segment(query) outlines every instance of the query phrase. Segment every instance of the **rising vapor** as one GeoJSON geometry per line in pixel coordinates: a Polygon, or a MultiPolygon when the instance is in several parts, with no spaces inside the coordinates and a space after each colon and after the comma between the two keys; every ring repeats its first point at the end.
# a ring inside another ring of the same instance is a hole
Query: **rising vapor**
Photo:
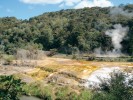
{"type": "Polygon", "coordinates": [[[112,7],[111,9],[110,7],[110,12],[111,18],[116,18],[116,16],[121,15],[128,18],[132,18],[133,16],[133,11],[125,10],[123,9],[125,8],[119,7],[112,7]]]}
{"type": "Polygon", "coordinates": [[[120,24],[115,24],[114,27],[114,29],[108,30],[105,32],[106,35],[110,37],[111,37],[112,42],[114,49],[111,51],[105,51],[107,52],[102,51],[101,46],[100,48],[96,48],[94,51],[96,55],[96,56],[101,57],[118,57],[124,55],[124,53],[123,55],[121,51],[122,47],[121,42],[124,40],[127,35],[127,34],[129,30],[129,28],[127,27],[122,27],[122,25],[120,24]]]}

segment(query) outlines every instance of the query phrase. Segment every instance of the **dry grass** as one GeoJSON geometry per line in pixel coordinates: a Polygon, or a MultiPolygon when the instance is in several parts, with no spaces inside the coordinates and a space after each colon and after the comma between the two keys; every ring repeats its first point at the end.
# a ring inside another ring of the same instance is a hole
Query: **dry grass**
{"type": "Polygon", "coordinates": [[[47,78],[50,73],[47,71],[42,70],[39,68],[37,68],[33,70],[32,71],[27,73],[27,75],[31,76],[32,77],[37,80],[42,80],[46,78],[46,76],[47,78]]]}

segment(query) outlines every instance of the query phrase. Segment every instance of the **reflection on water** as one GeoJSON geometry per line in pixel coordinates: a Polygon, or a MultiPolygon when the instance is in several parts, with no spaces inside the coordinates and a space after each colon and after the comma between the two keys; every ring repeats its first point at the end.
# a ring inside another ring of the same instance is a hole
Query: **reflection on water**
{"type": "Polygon", "coordinates": [[[31,96],[24,96],[20,97],[20,100],[41,100],[41,99],[31,96]]]}

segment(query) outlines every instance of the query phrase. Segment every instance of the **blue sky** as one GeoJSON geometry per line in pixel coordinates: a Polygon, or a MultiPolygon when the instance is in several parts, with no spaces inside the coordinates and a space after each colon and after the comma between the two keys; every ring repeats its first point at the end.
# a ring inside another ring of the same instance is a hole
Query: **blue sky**
{"type": "Polygon", "coordinates": [[[101,7],[116,6],[120,4],[133,4],[133,0],[0,0],[0,17],[14,16],[18,18],[19,19],[28,19],[28,18],[36,16],[46,12],[57,11],[63,9],[77,9],[87,7],[92,7],[97,6],[101,7]]]}

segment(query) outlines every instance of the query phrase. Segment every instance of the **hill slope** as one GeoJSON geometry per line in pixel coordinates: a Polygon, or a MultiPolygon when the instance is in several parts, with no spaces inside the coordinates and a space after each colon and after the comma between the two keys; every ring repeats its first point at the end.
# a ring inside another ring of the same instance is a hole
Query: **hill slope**
{"type": "MultiPolygon", "coordinates": [[[[19,48],[28,49],[26,48],[38,49],[49,50],[55,48],[60,52],[69,54],[73,52],[78,52],[79,50],[82,52],[93,52],[95,48],[101,47],[103,51],[112,50],[113,46],[111,42],[111,38],[109,36],[105,35],[105,31],[109,29],[112,29],[114,24],[122,24],[122,26],[127,26],[129,27],[128,38],[122,41],[121,44],[123,45],[122,52],[132,55],[133,53],[133,18],[131,15],[130,17],[124,14],[118,13],[111,14],[111,9],[114,9],[112,8],[103,8],[95,7],[93,8],[87,8],[74,10],[74,9],[67,10],[63,10],[56,12],[45,13],[39,16],[34,17],[29,19],[30,20],[19,20],[13,17],[0,18],[0,44],[1,42],[0,48],[1,52],[6,52],[4,53],[13,54],[17,52],[15,51],[19,48]]],[[[121,6],[120,9],[123,9],[123,12],[129,12],[129,13],[133,11],[133,5],[124,5],[126,6],[121,6]]]]}

